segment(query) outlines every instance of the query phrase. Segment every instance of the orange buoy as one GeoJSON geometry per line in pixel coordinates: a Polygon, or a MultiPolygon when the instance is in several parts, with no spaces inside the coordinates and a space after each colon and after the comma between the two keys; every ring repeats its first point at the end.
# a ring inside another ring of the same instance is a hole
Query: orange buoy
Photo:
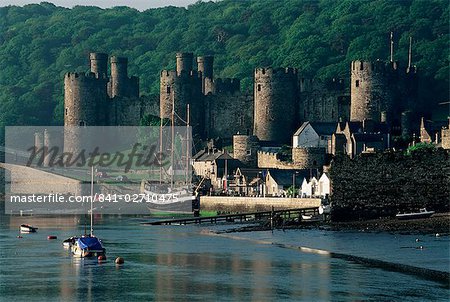
{"type": "Polygon", "coordinates": [[[106,256],[104,255],[99,255],[97,259],[99,260],[97,261],[105,261],[106,260],[106,256]]]}
{"type": "Polygon", "coordinates": [[[49,240],[57,239],[57,236],[51,235],[50,235],[46,238],[49,240]]]}
{"type": "Polygon", "coordinates": [[[118,257],[115,259],[115,263],[118,264],[123,264],[124,263],[124,259],[122,257],[118,257]]]}

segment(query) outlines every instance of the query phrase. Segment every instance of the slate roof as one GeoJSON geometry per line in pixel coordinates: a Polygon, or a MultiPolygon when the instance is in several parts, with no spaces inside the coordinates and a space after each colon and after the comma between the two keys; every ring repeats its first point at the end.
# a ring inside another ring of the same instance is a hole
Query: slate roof
{"type": "Polygon", "coordinates": [[[207,150],[202,150],[193,156],[193,159],[196,161],[212,161],[220,159],[233,159],[228,153],[220,151],[215,150],[213,153],[212,151],[208,152],[207,150]]]}
{"type": "Polygon", "coordinates": [[[311,125],[311,126],[315,131],[318,135],[326,135],[331,136],[335,131],[337,127],[337,123],[335,122],[304,122],[301,126],[294,134],[294,136],[296,136],[300,135],[307,126],[307,125],[311,125]]]}
{"type": "Polygon", "coordinates": [[[296,185],[300,184],[304,177],[308,179],[310,176],[311,170],[314,177],[317,174],[315,170],[306,169],[298,170],[290,169],[286,170],[276,169],[269,169],[269,173],[270,175],[275,181],[278,185],[287,186],[292,186],[293,174],[296,173],[296,185]]]}

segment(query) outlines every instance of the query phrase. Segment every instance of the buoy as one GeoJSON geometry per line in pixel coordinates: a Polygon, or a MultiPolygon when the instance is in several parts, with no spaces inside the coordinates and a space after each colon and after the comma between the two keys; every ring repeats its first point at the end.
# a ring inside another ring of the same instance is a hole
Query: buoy
{"type": "Polygon", "coordinates": [[[424,247],[422,246],[420,246],[419,249],[424,249],[424,247]]]}
{"type": "Polygon", "coordinates": [[[22,239],[20,238],[24,238],[22,236],[18,235],[17,238],[22,239]]]}
{"type": "Polygon", "coordinates": [[[441,234],[437,233],[436,232],[435,237],[440,237],[440,235],[441,234]]]}
{"type": "Polygon", "coordinates": [[[51,235],[50,235],[46,238],[49,240],[57,239],[57,236],[51,235]]]}
{"type": "Polygon", "coordinates": [[[104,255],[100,255],[99,254],[98,259],[99,262],[104,261],[106,260],[106,256],[104,255]]]}
{"type": "Polygon", "coordinates": [[[421,240],[419,239],[417,237],[415,241],[418,242],[421,240]]]}
{"type": "Polygon", "coordinates": [[[118,257],[115,259],[115,263],[118,264],[123,264],[124,263],[124,259],[122,257],[118,257]]]}

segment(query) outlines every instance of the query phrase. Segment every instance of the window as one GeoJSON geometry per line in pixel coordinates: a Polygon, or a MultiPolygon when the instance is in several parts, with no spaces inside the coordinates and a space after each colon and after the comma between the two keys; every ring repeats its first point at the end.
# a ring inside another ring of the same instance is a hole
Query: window
{"type": "Polygon", "coordinates": [[[257,90],[260,91],[261,91],[261,86],[259,83],[257,86],[257,90]]]}
{"type": "Polygon", "coordinates": [[[81,121],[83,120],[79,121],[79,126],[86,126],[86,125],[85,121],[81,121]]]}
{"type": "Polygon", "coordinates": [[[363,62],[361,62],[360,65],[360,70],[363,70],[363,62]]]}
{"type": "Polygon", "coordinates": [[[169,86],[166,87],[167,93],[170,93],[171,91],[171,87],[169,86]]]}
{"type": "Polygon", "coordinates": [[[247,150],[246,153],[247,155],[251,155],[251,153],[252,155],[251,150],[247,150]]]}
{"type": "Polygon", "coordinates": [[[69,111],[68,107],[66,107],[65,110],[65,115],[67,116],[69,111]]]}
{"type": "Polygon", "coordinates": [[[317,165],[317,161],[314,160],[313,162],[313,166],[316,166],[317,165]]]}
{"type": "Polygon", "coordinates": [[[359,87],[359,80],[356,80],[355,85],[357,87],[359,87]]]}

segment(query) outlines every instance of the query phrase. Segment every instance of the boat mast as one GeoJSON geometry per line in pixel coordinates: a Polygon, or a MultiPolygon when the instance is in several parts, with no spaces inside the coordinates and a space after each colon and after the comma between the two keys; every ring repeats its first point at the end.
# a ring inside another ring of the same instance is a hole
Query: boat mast
{"type": "MultiPolygon", "coordinates": [[[[160,114],[160,121],[159,138],[159,147],[160,157],[158,158],[161,158],[161,156],[163,151],[162,140],[162,134],[163,122],[163,118],[160,114]]],[[[162,183],[162,163],[161,159],[159,161],[159,176],[160,186],[162,183]]]]}
{"type": "Polygon", "coordinates": [[[190,114],[190,106],[191,105],[187,104],[187,113],[186,132],[186,160],[185,179],[185,183],[186,187],[188,184],[188,180],[189,164],[189,152],[190,154],[189,146],[189,132],[190,114]]]}
{"type": "Polygon", "coordinates": [[[172,167],[171,176],[171,188],[173,188],[174,178],[174,169],[175,171],[174,164],[174,122],[175,111],[174,104],[174,98],[172,98],[172,102],[171,121],[171,169],[172,167]]]}
{"type": "Polygon", "coordinates": [[[90,213],[90,235],[92,238],[93,234],[93,208],[94,188],[93,189],[94,181],[94,167],[92,164],[91,169],[91,202],[90,213]]]}

